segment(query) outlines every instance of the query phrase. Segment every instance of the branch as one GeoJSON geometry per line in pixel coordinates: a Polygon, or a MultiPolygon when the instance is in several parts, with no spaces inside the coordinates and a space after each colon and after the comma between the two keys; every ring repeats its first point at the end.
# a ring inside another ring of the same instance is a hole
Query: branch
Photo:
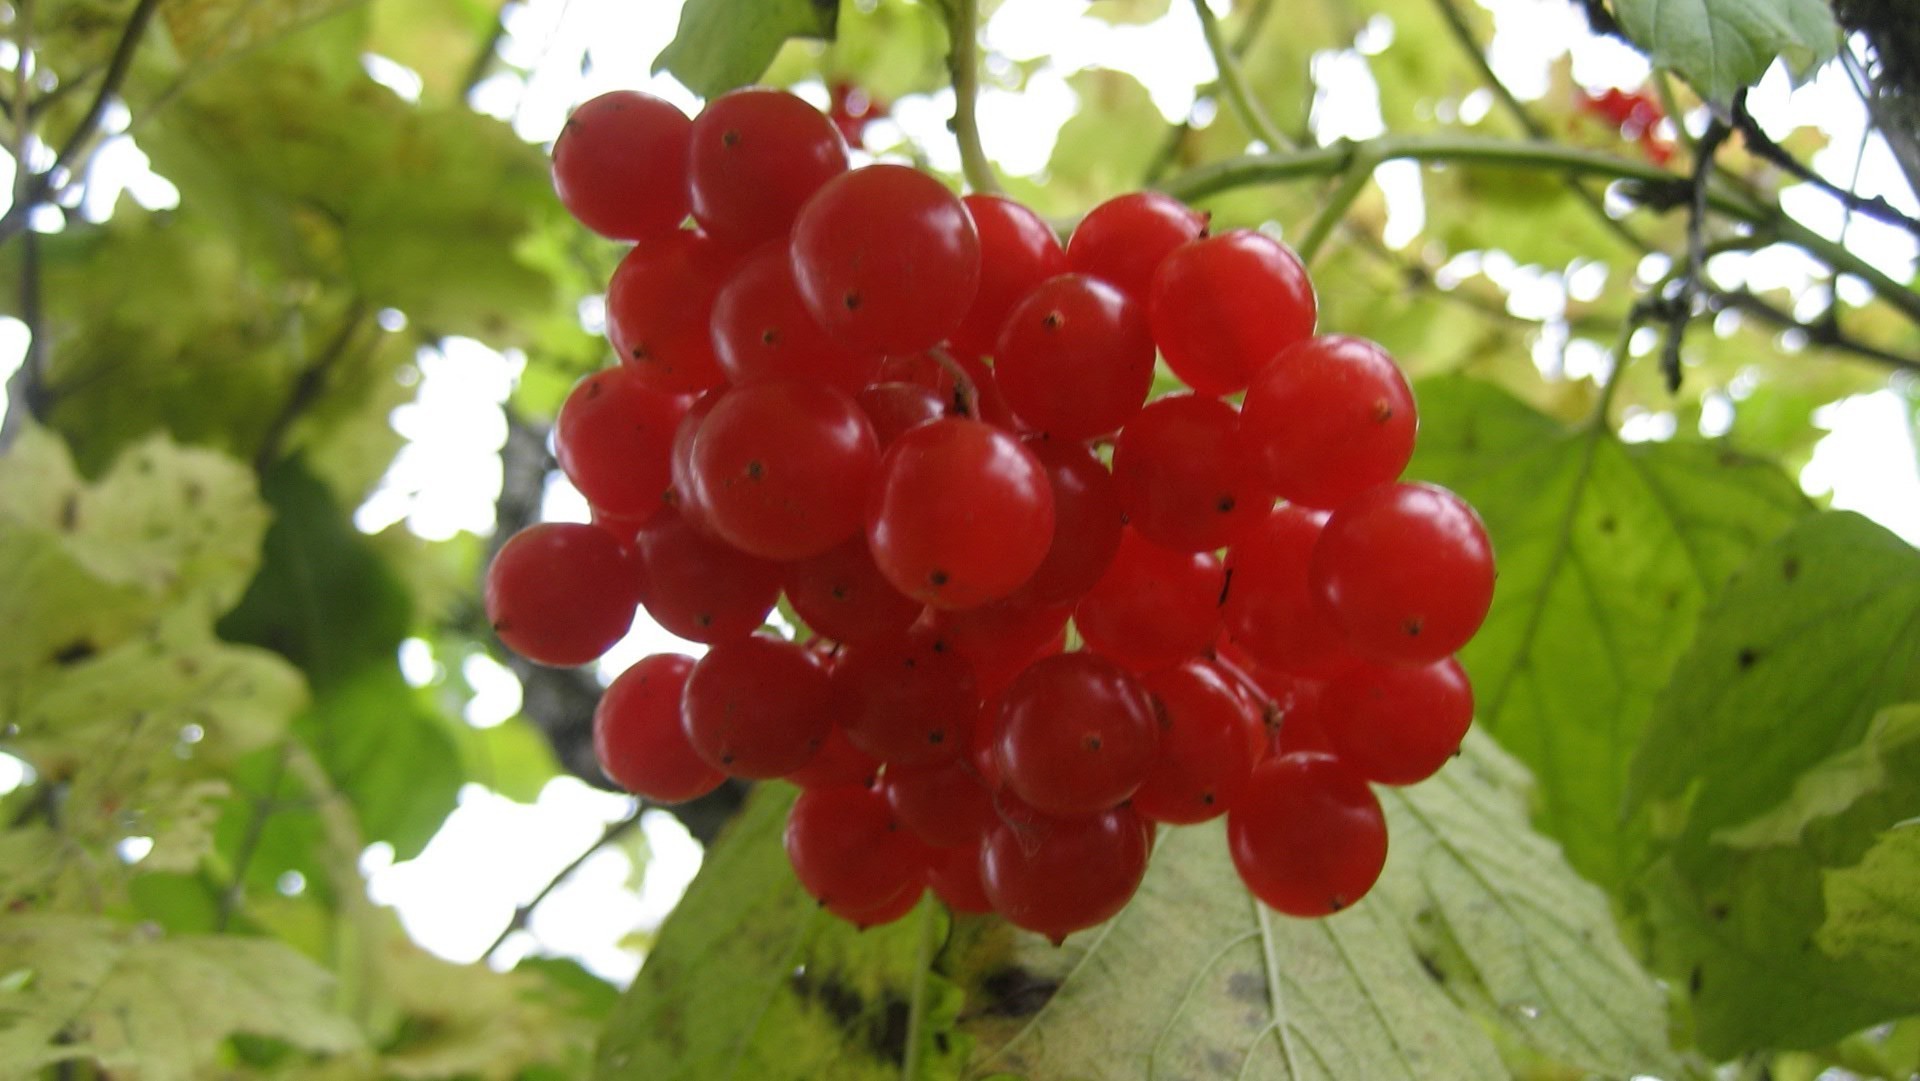
{"type": "Polygon", "coordinates": [[[978,0],[944,0],[948,21],[949,45],[948,64],[956,99],[952,128],[958,142],[965,179],[976,192],[997,194],[1003,190],[981,143],[977,113],[978,71],[980,64],[978,53],[978,0]]]}
{"type": "MultiPolygon", "coordinates": [[[[24,228],[31,211],[43,202],[52,189],[54,176],[69,168],[80,151],[97,133],[98,125],[109,103],[124,82],[147,26],[159,5],[160,0],[139,0],[123,29],[102,82],[90,107],[61,148],[52,166],[47,170],[33,176],[27,198],[17,199],[0,221],[0,246],[24,228]]],[[[17,167],[25,171],[25,161],[21,158],[17,167]]]]}
{"type": "MultiPolygon", "coordinates": [[[[1434,0],[1457,43],[1479,72],[1483,81],[1530,138],[1538,142],[1551,136],[1496,74],[1455,0],[1434,0]]],[[[1615,233],[1631,247],[1643,253],[1650,251],[1652,246],[1622,222],[1608,214],[1601,199],[1572,176],[1567,176],[1566,186],[1606,228],[1615,233]]]]}
{"type": "Polygon", "coordinates": [[[265,788],[252,802],[247,823],[237,849],[229,885],[221,894],[213,928],[216,933],[224,933],[244,897],[248,871],[263,836],[267,820],[280,805],[279,790],[286,772],[292,737],[281,744],[265,788]]]}
{"type": "Polygon", "coordinates": [[[1371,180],[1379,164],[1377,160],[1364,154],[1356,154],[1348,164],[1341,182],[1327,200],[1296,248],[1302,263],[1310,265],[1320,249],[1371,180]]]}
{"type": "Polygon", "coordinates": [[[1226,42],[1217,19],[1206,0],[1193,0],[1193,6],[1200,22],[1207,46],[1218,71],[1217,84],[1247,130],[1271,150],[1294,149],[1295,143],[1282,133],[1256,101],[1247,85],[1235,51],[1226,42]]]}
{"type": "Polygon", "coordinates": [[[312,406],[324,391],[329,372],[347,352],[353,339],[366,322],[368,310],[364,300],[355,297],[335,335],[301,373],[287,399],[269,423],[256,452],[253,464],[256,474],[263,474],[279,459],[292,426],[302,413],[312,406]]]}
{"type": "MultiPolygon", "coordinates": [[[[1697,194],[1691,181],[1653,165],[1605,153],[1539,141],[1504,139],[1453,133],[1411,135],[1390,134],[1363,141],[1347,141],[1324,147],[1232,158],[1193,169],[1166,182],[1161,190],[1187,201],[1246,186],[1342,173],[1357,157],[1366,156],[1378,161],[1409,160],[1542,169],[1633,182],[1640,200],[1650,206],[1679,206],[1697,194]]],[[[1895,280],[1844,246],[1810,230],[1775,205],[1710,180],[1698,193],[1708,209],[1759,229],[1775,231],[1782,241],[1797,246],[1837,271],[1861,278],[1883,299],[1920,324],[1920,293],[1895,280]]]]}
{"type": "Polygon", "coordinates": [[[1765,133],[1752,116],[1746,105],[1747,92],[1743,89],[1733,100],[1731,114],[1733,129],[1740,133],[1749,152],[1785,171],[1803,182],[1813,185],[1837,200],[1850,210],[1905,229],[1920,238],[1920,220],[1904,214],[1881,197],[1866,198],[1831,182],[1800,162],[1765,133]]]}
{"type": "MultiPolygon", "coordinates": [[[[1191,111],[1187,118],[1169,126],[1166,135],[1144,173],[1141,186],[1153,186],[1164,176],[1167,169],[1173,162],[1184,140],[1194,130],[1191,111]]],[[[1273,0],[1256,0],[1244,18],[1235,40],[1228,48],[1228,54],[1236,60],[1251,47],[1274,4],[1273,0]]],[[[1215,80],[1196,88],[1195,101],[1214,98],[1222,92],[1221,80],[1217,75],[1215,80]]],[[[1297,144],[1288,142],[1289,147],[1297,144]]]]}
{"type": "Polygon", "coordinates": [[[482,961],[496,953],[513,933],[526,928],[533,912],[542,902],[588,859],[603,848],[622,837],[638,825],[642,816],[649,806],[644,800],[636,800],[634,807],[626,816],[607,826],[599,837],[558,872],[527,902],[518,906],[509,921],[483,953],[482,961]]]}
{"type": "Polygon", "coordinates": [[[1692,179],[1693,194],[1688,206],[1686,229],[1686,264],[1676,280],[1673,295],[1659,299],[1660,311],[1667,325],[1660,366],[1669,393],[1677,393],[1682,380],[1681,350],[1686,329],[1694,315],[1694,305],[1702,290],[1706,255],[1704,233],[1707,188],[1715,170],[1714,155],[1731,130],[1715,118],[1696,145],[1692,179]]]}

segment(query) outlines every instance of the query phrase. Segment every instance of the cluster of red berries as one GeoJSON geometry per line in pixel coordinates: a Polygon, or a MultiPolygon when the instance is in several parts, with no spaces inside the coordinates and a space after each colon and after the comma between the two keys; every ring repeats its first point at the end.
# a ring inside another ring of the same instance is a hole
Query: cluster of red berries
{"type": "Polygon", "coordinates": [[[507,645],[546,664],[583,664],[624,635],[638,605],[674,634],[710,645],[704,657],[652,655],[614,680],[595,716],[596,747],[611,779],[657,801],[689,800],[731,777],[788,779],[802,787],[785,838],[798,878],[829,910],[862,926],[897,918],[929,887],[956,910],[990,911],[1054,939],[1112,917],[1142,881],[1156,825],[1226,816],[1233,858],[1251,890],[1281,912],[1322,916],[1364,895],[1384,864],[1386,829],[1370,783],[1411,784],[1456,752],[1473,713],[1470,686],[1452,656],[1484,619],[1494,582],[1490,548],[1474,511],[1445,489],[1397,481],[1414,446],[1415,406],[1401,372],[1374,343],[1315,334],[1315,293],[1292,250],[1253,230],[1209,234],[1206,216],[1156,192],[1130,193],[1091,210],[1064,245],[1035,213],[998,195],[956,196],[933,177],[890,163],[854,168],[831,121],[786,92],[750,88],[716,98],[691,122],[668,103],[626,91],[582,105],[554,147],[559,196],[586,226],[635,244],[610,280],[606,331],[622,362],[581,382],[563,406],[554,431],[560,465],[594,508],[595,524],[538,524],[506,542],[488,573],[487,612],[507,645]],[[811,634],[796,642],[762,630],[782,593],[811,634]],[[1190,390],[1149,400],[1158,355],[1190,390]]]}

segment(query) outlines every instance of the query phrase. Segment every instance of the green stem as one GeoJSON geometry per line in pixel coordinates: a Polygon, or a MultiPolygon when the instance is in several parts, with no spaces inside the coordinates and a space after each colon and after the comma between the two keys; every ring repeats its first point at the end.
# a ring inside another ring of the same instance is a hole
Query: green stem
{"type": "Polygon", "coordinates": [[[915,980],[910,995],[905,1044],[902,1059],[902,1081],[916,1081],[920,1074],[920,1061],[924,1052],[924,1044],[921,1031],[926,1021],[926,988],[932,963],[937,906],[923,902],[919,907],[920,933],[914,965],[915,980]]]}
{"type": "MultiPolygon", "coordinates": [[[[1367,140],[1275,153],[1242,156],[1204,165],[1169,179],[1161,189],[1189,203],[1212,194],[1248,186],[1345,172],[1355,160],[1370,159],[1377,163],[1398,160],[1553,170],[1569,174],[1638,182],[1658,191],[1693,193],[1689,179],[1653,165],[1602,152],[1538,141],[1496,138],[1457,133],[1389,134],[1367,140]]],[[[1703,189],[1704,205],[1712,211],[1760,230],[1773,230],[1783,242],[1799,247],[1839,272],[1857,276],[1911,320],[1920,324],[1920,296],[1842,245],[1817,234],[1785,213],[1778,205],[1755,200],[1716,182],[1703,189]]]]}
{"type": "Polygon", "coordinates": [[[1320,249],[1373,177],[1378,162],[1370,157],[1359,154],[1351,160],[1338,187],[1333,191],[1296,248],[1297,253],[1303,262],[1310,265],[1320,249]]]}
{"type": "Polygon", "coordinates": [[[979,15],[978,0],[946,0],[950,43],[948,59],[950,75],[956,98],[953,126],[962,161],[963,172],[967,182],[976,192],[998,193],[1003,190],[981,143],[977,112],[979,55],[978,38],[979,15]]]}
{"type": "Polygon", "coordinates": [[[1218,84],[1245,128],[1271,150],[1294,149],[1295,143],[1285,136],[1259,106],[1247,85],[1237,57],[1226,41],[1218,21],[1206,0],[1193,0],[1193,5],[1201,25],[1207,46],[1218,70],[1218,84]]]}

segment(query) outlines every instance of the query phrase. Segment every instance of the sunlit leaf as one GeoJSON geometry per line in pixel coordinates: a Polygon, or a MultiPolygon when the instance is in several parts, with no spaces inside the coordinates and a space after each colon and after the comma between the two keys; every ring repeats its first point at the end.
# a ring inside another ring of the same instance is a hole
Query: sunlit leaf
{"type": "Polygon", "coordinates": [[[1637,837],[1618,821],[1630,765],[1658,694],[1693,634],[1698,615],[1711,592],[1753,551],[1809,509],[1792,482],[1771,466],[1720,447],[1698,444],[1623,444],[1607,430],[1585,425],[1569,429],[1485,384],[1441,378],[1417,386],[1423,434],[1410,474],[1444,483],[1469,499],[1483,516],[1494,545],[1499,576],[1492,610],[1480,633],[1460,654],[1474,682],[1480,724],[1541,779],[1537,823],[1564,844],[1575,868],[1603,883],[1620,884],[1636,859],[1637,837]]]}
{"type": "Polygon", "coordinates": [[[1703,616],[1699,635],[1662,694],[1633,771],[1633,796],[1654,824],[1658,857],[1644,881],[1655,963],[1690,990],[1699,1042],[1713,1055],[1728,1055],[1757,1047],[1817,1047],[1865,1025],[1920,1010],[1920,984],[1875,967],[1876,956],[1829,956],[1812,945],[1827,920],[1823,875],[1858,863],[1884,829],[1920,812],[1920,738],[1910,711],[1879,711],[1920,696],[1920,554],[1881,528],[1849,513],[1815,516],[1751,558],[1703,616]]]}
{"type": "Polygon", "coordinates": [[[1724,104],[1739,90],[1756,82],[1776,58],[1784,58],[1792,70],[1803,75],[1835,53],[1840,37],[1830,8],[1817,0],[1617,0],[1614,11],[1625,32],[1648,51],[1654,61],[1677,71],[1708,99],[1724,104]]]}
{"type": "Polygon", "coordinates": [[[1816,937],[1821,949],[1874,971],[1880,980],[1897,981],[1911,977],[1914,959],[1920,956],[1920,824],[1910,821],[1883,833],[1858,865],[1827,872],[1824,885],[1828,918],[1816,937]]]}
{"type": "Polygon", "coordinates": [[[679,26],[673,41],[658,55],[653,70],[669,72],[697,94],[708,97],[757,81],[788,37],[833,38],[840,4],[838,0],[688,0],[682,10],[679,26]]]}
{"type": "Polygon", "coordinates": [[[276,941],[225,936],[173,936],[87,917],[11,914],[0,917],[0,971],[24,974],[20,988],[4,993],[5,1010],[0,1012],[0,1070],[22,1077],[45,1065],[74,1061],[98,1063],[101,1069],[157,1081],[196,1081],[214,1074],[222,1041],[235,1032],[271,1037],[311,1051],[344,1052],[361,1046],[360,1032],[331,1006],[332,979],[320,967],[276,941]]]}

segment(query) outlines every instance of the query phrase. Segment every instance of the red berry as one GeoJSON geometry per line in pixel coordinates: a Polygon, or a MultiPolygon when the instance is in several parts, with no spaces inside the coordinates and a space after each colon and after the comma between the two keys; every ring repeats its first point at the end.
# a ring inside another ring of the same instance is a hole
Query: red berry
{"type": "Polygon", "coordinates": [[[1067,247],[1068,261],[1073,270],[1106,280],[1145,305],[1152,278],[1161,261],[1181,245],[1207,235],[1208,217],[1165,194],[1144,190],[1115,197],[1089,211],[1072,234],[1067,247]]]}
{"type": "Polygon", "coordinates": [[[1218,637],[1220,596],[1226,581],[1220,561],[1214,554],[1177,552],[1150,543],[1130,527],[1123,530],[1120,547],[1106,572],[1075,608],[1075,623],[1090,648],[1136,672],[1172,665],[1206,649],[1218,637]]]}
{"type": "Polygon", "coordinates": [[[671,234],[688,214],[689,198],[685,181],[692,124],[680,110],[664,100],[628,89],[605,93],[579,106],[570,116],[553,149],[552,176],[557,195],[569,212],[586,227],[612,239],[642,241],[671,234]]]}
{"type": "Polygon", "coordinates": [[[829,339],[804,308],[793,280],[786,244],[782,242],[766,244],[741,263],[717,295],[712,306],[711,331],[717,363],[729,381],[737,386],[765,378],[791,377],[824,382],[850,394],[856,394],[870,381],[880,363],[879,355],[848,350],[829,339]]]}
{"type": "Polygon", "coordinates": [[[962,198],[980,236],[981,280],[970,309],[950,338],[955,353],[993,354],[1006,318],[1017,303],[1043,281],[1067,271],[1066,254],[1051,227],[1032,210],[1004,196],[975,193],[962,198]]]}
{"type": "Polygon", "coordinates": [[[1308,338],[1285,349],[1255,375],[1246,395],[1243,414],[1244,438],[1267,480],[1282,498],[1316,507],[1335,508],[1367,488],[1396,480],[1412,455],[1417,419],[1412,394],[1400,370],[1381,347],[1363,339],[1337,335],[1308,338]]]}
{"type": "Polygon", "coordinates": [[[1170,368],[1196,392],[1225,396],[1246,388],[1253,375],[1283,349],[1313,333],[1317,308],[1307,270],[1289,247],[1263,234],[1249,230],[1235,230],[1188,243],[1167,257],[1154,276],[1147,309],[1153,337],[1170,368]]]}
{"type": "Polygon", "coordinates": [[[705,235],[695,232],[677,232],[656,243],[632,249],[616,268],[607,290],[607,334],[617,354],[650,389],[670,393],[693,393],[721,385],[725,380],[713,350],[709,316],[720,286],[731,273],[731,261],[705,235]]]}
{"type": "Polygon", "coordinates": [[[1098,924],[1117,914],[1133,896],[1145,874],[1149,853],[1149,828],[1131,808],[1123,806],[1083,818],[1055,818],[1028,811],[989,830],[981,848],[981,877],[985,892],[995,911],[1016,925],[1059,942],[1069,934],[1098,924]]]}
{"type": "Polygon", "coordinates": [[[824,746],[831,724],[828,674],[813,654],[797,644],[766,636],[754,635],[718,643],[696,663],[686,682],[683,697],[683,720],[691,745],[704,760],[732,776],[759,779],[778,777],[797,771],[824,746]]]}
{"type": "Polygon", "coordinates": [[[1243,791],[1256,763],[1261,759],[1268,738],[1262,719],[1235,694],[1216,668],[1198,659],[1146,674],[1141,680],[1151,695],[1159,727],[1159,750],[1132,803],[1143,816],[1161,822],[1187,824],[1209,820],[1226,812],[1243,791]]]}
{"type": "Polygon", "coordinates": [[[922,605],[897,591],[874,564],[864,536],[856,536],[817,556],[786,565],[783,588],[796,614],[816,633],[837,642],[852,644],[885,644],[903,637],[923,611],[922,605]]]}
{"type": "Polygon", "coordinates": [[[688,179],[693,214],[704,229],[737,248],[784,237],[800,208],[823,184],[847,170],[847,148],[833,124],[804,100],[783,90],[750,87],[731,91],[711,100],[691,125],[688,179]]]}
{"type": "Polygon", "coordinates": [[[714,406],[694,437],[690,464],[693,483],[710,525],[725,541],[753,555],[776,561],[803,559],[821,554],[859,532],[880,454],[870,425],[852,397],[828,385],[792,379],[768,379],[730,389],[714,406]]]}
{"type": "Polygon", "coordinates": [[[1025,669],[1000,697],[994,744],[998,777],[1022,800],[1043,813],[1062,816],[1090,815],[1115,806],[1130,796],[1145,777],[1155,755],[1158,732],[1152,701],[1138,681],[1111,662],[1091,653],[1079,652],[1047,657],[1025,669]]]}
{"type": "Polygon", "coordinates": [[[1454,493],[1430,484],[1393,484],[1368,489],[1332,513],[1315,548],[1310,569],[1310,583],[1348,635],[1351,646],[1364,657],[1395,664],[1428,663],[1460,650],[1480,627],[1490,606],[1495,581],[1492,550],[1477,513],[1454,493]]]}
{"type": "Polygon", "coordinates": [[[628,368],[620,367],[593,373],[577,384],[562,406],[554,424],[554,443],[559,466],[595,510],[639,526],[661,506],[670,484],[670,452],[675,431],[688,404],[685,400],[645,388],[628,368]]]}
{"type": "Polygon", "coordinates": [[[1152,542],[1177,551],[1211,551],[1224,547],[1265,517],[1274,497],[1257,471],[1241,435],[1241,415],[1233,406],[1216,398],[1191,394],[1163,397],[1146,406],[1122,431],[1115,446],[1113,477],[1130,525],[1152,542]]]}
{"type": "Polygon", "coordinates": [[[978,233],[962,202],[937,180],[904,166],[879,164],[844,173],[825,184],[801,210],[792,231],[792,257],[795,280],[809,310],[825,332],[848,348],[876,352],[915,352],[938,344],[958,325],[972,301],[981,270],[978,233]]]}
{"type": "Polygon", "coordinates": [[[695,661],[681,654],[658,654],[642,659],[616,677],[603,694],[593,715],[593,741],[597,759],[606,775],[625,790],[660,803],[676,803],[694,799],[716,789],[726,776],[703,760],[691,746],[682,723],[681,704],[684,685],[695,661]]]}
{"type": "Polygon", "coordinates": [[[1375,783],[1404,785],[1416,783],[1434,774],[1457,752],[1472,720],[1474,705],[1469,678],[1451,656],[1427,665],[1405,666],[1366,665],[1328,682],[1323,703],[1324,724],[1334,751],[1360,775],[1375,783]]]}
{"type": "Polygon", "coordinates": [[[1010,407],[1027,424],[1058,439],[1083,440],[1113,432],[1139,412],[1152,386],[1155,349],[1140,304],[1111,284],[1083,274],[1066,274],[1042,282],[1011,310],[1001,330],[994,368],[996,380],[1010,407]]]}
{"type": "Polygon", "coordinates": [[[1289,916],[1308,917],[1328,916],[1357,902],[1375,883],[1386,860],[1387,836],[1381,805],[1366,784],[1334,756],[1303,751],[1273,759],[1258,767],[1228,817],[1228,844],[1236,868],[1250,890],[1266,904],[1289,916]]]}
{"type": "Polygon", "coordinates": [[[850,645],[841,651],[832,673],[835,719],[858,748],[888,763],[918,764],[953,758],[967,753],[980,704],[975,677],[966,662],[943,646],[937,636],[923,627],[903,637],[885,643],[850,645]]]}
{"type": "Polygon", "coordinates": [[[702,536],[672,510],[660,512],[638,531],[635,542],[643,579],[649,584],[644,601],[649,615],[670,633],[691,641],[714,643],[744,637],[763,625],[778,599],[780,566],[743,553],[722,542],[702,536]]]}
{"type": "Polygon", "coordinates": [[[1275,509],[1234,543],[1227,555],[1228,589],[1221,616],[1234,643],[1261,664],[1290,674],[1322,678],[1353,668],[1359,661],[1347,644],[1344,631],[1324,604],[1318,600],[1309,585],[1309,567],[1329,513],[1287,504],[1275,509]]]}
{"type": "Polygon", "coordinates": [[[882,459],[879,481],[868,509],[867,534],[876,564],[900,592],[937,608],[968,608],[1009,595],[1032,575],[1045,557],[1054,529],[1052,493],[1045,472],[1033,455],[1009,434],[979,421],[951,418],[920,426],[900,436],[882,459]]]}
{"type": "Polygon", "coordinates": [[[629,631],[638,600],[638,579],[626,549],[613,534],[591,525],[578,523],[542,523],[520,531],[503,545],[488,568],[483,599],[491,626],[504,644],[526,658],[551,666],[575,666],[596,659],[629,631]]]}
{"type": "Polygon", "coordinates": [[[818,900],[850,913],[875,910],[897,900],[900,889],[914,889],[916,898],[926,870],[927,855],[895,818],[882,793],[860,785],[810,789],[801,793],[791,809],[784,836],[785,850],[802,886],[818,900]]]}

